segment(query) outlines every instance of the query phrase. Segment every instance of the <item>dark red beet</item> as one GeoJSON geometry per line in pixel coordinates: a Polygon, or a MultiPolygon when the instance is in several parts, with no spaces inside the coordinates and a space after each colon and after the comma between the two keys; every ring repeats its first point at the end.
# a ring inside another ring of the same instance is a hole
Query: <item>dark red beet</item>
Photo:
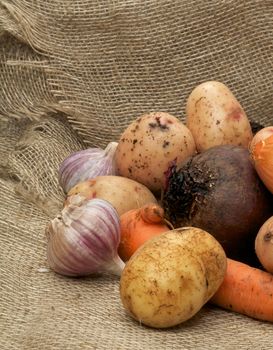
{"type": "Polygon", "coordinates": [[[254,239],[260,227],[273,213],[272,196],[260,180],[251,162],[248,150],[240,146],[224,145],[211,148],[186,160],[179,169],[173,168],[169,175],[163,197],[163,204],[167,217],[175,227],[188,226],[193,226],[201,228],[209,232],[221,243],[229,257],[246,261],[249,256],[254,256],[254,239]]]}

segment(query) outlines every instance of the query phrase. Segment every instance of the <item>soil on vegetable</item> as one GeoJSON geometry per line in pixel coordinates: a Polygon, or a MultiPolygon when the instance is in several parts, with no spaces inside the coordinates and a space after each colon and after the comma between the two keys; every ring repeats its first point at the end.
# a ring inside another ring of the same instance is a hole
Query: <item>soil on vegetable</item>
{"type": "Polygon", "coordinates": [[[205,199],[215,184],[216,176],[212,170],[202,164],[202,168],[195,164],[193,167],[193,160],[191,157],[183,166],[183,168],[177,169],[177,165],[172,165],[167,174],[167,179],[166,190],[163,196],[163,201],[162,201],[166,216],[172,223],[175,227],[179,227],[181,223],[186,224],[191,221],[199,207],[205,204],[205,199]]]}
{"type": "Polygon", "coordinates": [[[169,126],[167,124],[172,124],[172,122],[168,120],[167,123],[166,122],[162,122],[162,121],[160,116],[156,116],[155,118],[155,122],[151,122],[150,121],[149,126],[151,129],[158,128],[163,131],[164,130],[169,130],[169,126]]]}

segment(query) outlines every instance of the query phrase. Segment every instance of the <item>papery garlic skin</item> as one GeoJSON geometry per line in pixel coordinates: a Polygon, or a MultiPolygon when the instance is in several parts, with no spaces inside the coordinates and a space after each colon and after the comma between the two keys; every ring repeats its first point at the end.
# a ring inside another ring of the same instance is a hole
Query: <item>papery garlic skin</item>
{"type": "Polygon", "coordinates": [[[75,196],[75,201],[63,209],[61,214],[52,220],[47,229],[48,239],[48,243],[47,256],[50,267],[57,273],[68,276],[81,276],[94,274],[108,271],[114,274],[120,275],[124,267],[124,263],[119,257],[117,251],[120,240],[120,228],[119,217],[113,206],[107,201],[100,199],[84,200],[81,196],[78,202],[79,196],[75,196]]]}
{"type": "Polygon", "coordinates": [[[100,148],[91,148],[79,151],[72,154],[65,159],[61,164],[59,170],[59,182],[61,186],[66,193],[73,187],[78,183],[97,176],[104,175],[115,175],[117,174],[114,156],[118,143],[116,142],[110,142],[104,150],[100,148]]]}

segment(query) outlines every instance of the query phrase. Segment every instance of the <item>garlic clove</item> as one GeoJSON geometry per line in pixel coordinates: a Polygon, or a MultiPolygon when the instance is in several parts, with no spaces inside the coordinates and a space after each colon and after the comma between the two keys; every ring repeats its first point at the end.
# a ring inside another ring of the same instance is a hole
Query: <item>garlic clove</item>
{"type": "Polygon", "coordinates": [[[73,187],[78,183],[97,176],[104,175],[115,175],[117,174],[114,156],[118,143],[116,142],[110,142],[104,150],[100,148],[91,148],[79,151],[72,154],[65,159],[61,164],[59,170],[59,181],[60,185],[66,193],[73,187]]]}
{"type": "Polygon", "coordinates": [[[61,214],[52,220],[47,229],[48,241],[47,254],[49,265],[56,272],[68,276],[81,276],[105,272],[120,275],[124,267],[124,263],[118,255],[117,251],[120,240],[120,229],[119,216],[113,206],[107,201],[100,199],[84,200],[80,201],[78,197],[78,202],[64,208],[61,214]]]}

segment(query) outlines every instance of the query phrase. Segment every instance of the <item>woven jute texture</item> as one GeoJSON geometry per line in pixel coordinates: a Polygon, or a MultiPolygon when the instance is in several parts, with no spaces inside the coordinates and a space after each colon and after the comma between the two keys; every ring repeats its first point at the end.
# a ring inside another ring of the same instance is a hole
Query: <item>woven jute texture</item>
{"type": "Polygon", "coordinates": [[[58,184],[58,165],[68,154],[91,145],[104,147],[109,141],[117,141],[121,132],[129,122],[143,113],[155,110],[166,111],[184,120],[186,99],[193,87],[205,80],[218,80],[228,85],[243,106],[249,118],[266,126],[273,123],[272,83],[273,79],[273,1],[159,0],[115,0],[109,1],[76,0],[0,0],[0,199],[0,349],[19,350],[144,349],[273,349],[273,325],[207,305],[189,321],[172,329],[158,330],[148,328],[134,321],[125,313],[120,300],[118,278],[107,275],[83,278],[65,278],[49,270],[47,265],[45,228],[48,222],[62,207],[64,196],[58,184]]]}

